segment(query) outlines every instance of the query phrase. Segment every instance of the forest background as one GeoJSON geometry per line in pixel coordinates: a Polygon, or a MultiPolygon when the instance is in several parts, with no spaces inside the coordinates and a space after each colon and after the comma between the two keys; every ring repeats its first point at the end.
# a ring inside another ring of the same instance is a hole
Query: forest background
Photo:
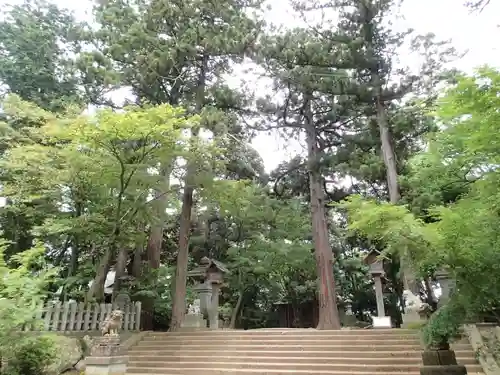
{"type": "MultiPolygon", "coordinates": [[[[277,326],[277,305],[289,305],[294,312],[309,302],[318,306],[318,329],[339,329],[339,313],[349,305],[359,321],[368,321],[376,306],[372,281],[362,260],[367,251],[378,250],[386,258],[385,307],[395,323],[401,323],[403,274],[422,281],[416,284],[421,298],[435,307],[436,270],[445,268],[458,286],[446,312],[456,325],[470,318],[497,320],[500,292],[489,275],[498,274],[497,212],[499,72],[495,67],[498,49],[487,45],[499,33],[492,17],[499,4],[486,2],[423,7],[387,0],[292,2],[289,7],[249,0],[200,1],[126,0],[88,3],[89,13],[76,16],[54,3],[32,0],[6,7],[0,25],[0,80],[3,84],[1,140],[2,195],[6,200],[0,214],[2,232],[5,314],[29,318],[36,300],[104,301],[124,292],[143,302],[143,329],[177,329],[193,296],[186,271],[205,255],[229,265],[220,314],[230,327],[247,328],[277,326]],[[445,25],[451,8],[458,13],[459,40],[450,43],[421,26],[410,31],[400,15],[445,25]],[[278,10],[289,12],[281,27],[271,24],[278,10]],[[105,289],[108,272],[115,274],[111,292],[105,289]]],[[[308,325],[297,312],[293,326],[308,325]]],[[[16,317],[13,328],[27,323],[16,317]]]]}

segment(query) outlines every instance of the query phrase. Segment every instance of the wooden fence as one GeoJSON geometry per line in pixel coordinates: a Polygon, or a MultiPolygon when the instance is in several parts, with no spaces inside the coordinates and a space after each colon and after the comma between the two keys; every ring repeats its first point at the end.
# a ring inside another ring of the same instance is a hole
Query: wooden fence
{"type": "MultiPolygon", "coordinates": [[[[47,331],[70,332],[76,332],[95,331],[100,329],[100,323],[104,321],[114,309],[118,309],[114,304],[89,304],[81,303],[67,302],[65,303],[50,303],[44,306],[40,306],[38,310],[37,319],[43,321],[43,330],[47,331]]],[[[119,308],[123,313],[122,324],[121,331],[138,331],[140,328],[141,306],[141,302],[134,302],[127,306],[119,308]]]]}

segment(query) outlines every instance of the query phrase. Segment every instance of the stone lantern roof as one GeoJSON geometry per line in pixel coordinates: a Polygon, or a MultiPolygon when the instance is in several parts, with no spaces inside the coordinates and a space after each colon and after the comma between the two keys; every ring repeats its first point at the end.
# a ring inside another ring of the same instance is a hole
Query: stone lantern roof
{"type": "Polygon", "coordinates": [[[207,257],[203,257],[200,261],[198,266],[192,270],[188,272],[188,276],[197,279],[201,281],[205,281],[205,280],[216,283],[221,283],[224,275],[229,273],[228,268],[221,262],[207,257]]]}
{"type": "Polygon", "coordinates": [[[370,266],[370,273],[373,275],[377,274],[378,275],[383,276],[385,272],[384,271],[384,263],[383,259],[380,258],[381,252],[377,250],[373,249],[363,258],[363,263],[370,266]]]}
{"type": "Polygon", "coordinates": [[[379,255],[382,253],[375,249],[372,249],[363,259],[363,263],[367,265],[370,265],[376,262],[380,261],[379,255]]]}

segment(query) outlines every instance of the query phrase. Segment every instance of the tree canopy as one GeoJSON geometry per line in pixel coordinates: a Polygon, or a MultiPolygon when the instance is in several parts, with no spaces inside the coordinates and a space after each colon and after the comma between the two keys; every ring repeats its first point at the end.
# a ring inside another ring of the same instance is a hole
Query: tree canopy
{"type": "MultiPolygon", "coordinates": [[[[265,4],[260,1],[95,1],[90,20],[79,20],[70,12],[46,1],[25,0],[23,4],[7,8],[0,25],[0,157],[1,195],[6,201],[0,209],[2,248],[0,267],[6,275],[24,283],[28,271],[43,275],[30,296],[22,296],[20,310],[29,299],[108,303],[124,291],[143,303],[142,328],[178,330],[188,305],[195,298],[188,272],[205,256],[226,264],[230,271],[221,292],[220,316],[230,328],[289,326],[339,330],[352,310],[359,324],[368,324],[376,309],[374,287],[363,257],[375,249],[386,259],[384,290],[386,310],[397,326],[401,323],[405,289],[410,289],[435,308],[436,271],[447,269],[456,286],[447,306],[434,314],[429,325],[429,343],[442,333],[438,326],[452,315],[455,326],[444,327],[451,337],[454,327],[467,319],[498,319],[500,293],[491,276],[498,274],[497,250],[498,143],[500,71],[485,65],[470,75],[448,68],[458,55],[451,45],[434,35],[394,30],[391,24],[399,8],[396,0],[293,2],[293,11],[305,20],[312,11],[324,15],[299,27],[274,28],[264,21],[265,4]],[[252,144],[256,135],[269,132],[306,146],[270,171],[252,144]],[[243,65],[271,82],[268,92],[258,92],[228,79],[243,65]],[[416,69],[404,66],[397,60],[402,45],[409,45],[423,63],[416,69]],[[113,294],[105,292],[106,277],[114,274],[113,294]],[[35,253],[37,262],[26,261],[35,253]],[[126,100],[116,99],[125,92],[126,100]]],[[[5,285],[7,300],[17,284],[5,285]]]]}

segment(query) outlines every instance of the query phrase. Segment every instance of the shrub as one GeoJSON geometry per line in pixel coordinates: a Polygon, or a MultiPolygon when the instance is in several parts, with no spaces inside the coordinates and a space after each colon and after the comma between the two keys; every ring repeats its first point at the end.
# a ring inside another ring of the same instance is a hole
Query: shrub
{"type": "Polygon", "coordinates": [[[57,355],[55,343],[51,337],[47,336],[24,337],[22,341],[15,346],[14,350],[9,357],[7,367],[2,373],[2,375],[43,375],[47,374],[47,369],[57,355]]]}
{"type": "Polygon", "coordinates": [[[424,343],[427,349],[448,349],[451,341],[461,336],[461,326],[464,322],[464,318],[463,309],[457,304],[450,301],[450,302],[438,309],[431,317],[427,324],[423,328],[423,335],[424,343]]]}

